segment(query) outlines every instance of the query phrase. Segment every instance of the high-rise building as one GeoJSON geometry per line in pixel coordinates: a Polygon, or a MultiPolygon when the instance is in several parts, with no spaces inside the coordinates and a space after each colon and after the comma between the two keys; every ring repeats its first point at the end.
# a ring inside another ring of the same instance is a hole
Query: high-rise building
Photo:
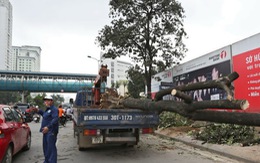
{"type": "Polygon", "coordinates": [[[9,0],[0,0],[0,70],[10,70],[11,68],[12,57],[11,53],[12,39],[12,6],[9,0]]]}
{"type": "Polygon", "coordinates": [[[22,47],[16,46],[12,46],[12,69],[10,70],[19,71],[40,71],[41,52],[41,48],[37,46],[29,46],[25,45],[27,46],[20,46],[22,47]]]}

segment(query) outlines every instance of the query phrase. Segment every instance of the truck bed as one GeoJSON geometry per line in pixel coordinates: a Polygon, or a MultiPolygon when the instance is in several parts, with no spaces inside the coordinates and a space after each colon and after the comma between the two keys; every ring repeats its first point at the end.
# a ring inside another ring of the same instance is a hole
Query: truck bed
{"type": "Polygon", "coordinates": [[[101,109],[89,108],[85,108],[77,107],[79,108],[74,108],[74,116],[73,120],[77,126],[84,126],[90,128],[96,129],[97,128],[101,129],[112,128],[123,128],[150,127],[154,127],[158,125],[159,121],[159,117],[158,113],[154,112],[146,112],[141,110],[135,109],[101,109]]]}

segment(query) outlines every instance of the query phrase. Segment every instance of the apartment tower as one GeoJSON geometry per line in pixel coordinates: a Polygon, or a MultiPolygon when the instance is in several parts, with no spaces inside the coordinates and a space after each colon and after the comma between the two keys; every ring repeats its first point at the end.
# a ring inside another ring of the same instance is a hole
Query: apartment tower
{"type": "Polygon", "coordinates": [[[0,0],[0,70],[11,70],[12,54],[11,56],[12,50],[11,52],[12,42],[12,6],[9,0],[0,0]]]}

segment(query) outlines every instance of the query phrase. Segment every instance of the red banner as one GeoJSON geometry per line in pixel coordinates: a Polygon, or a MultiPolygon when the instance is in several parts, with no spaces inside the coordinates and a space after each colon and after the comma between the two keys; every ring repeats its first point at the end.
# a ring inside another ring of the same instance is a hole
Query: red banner
{"type": "Polygon", "coordinates": [[[246,112],[260,112],[260,48],[256,48],[258,49],[251,50],[240,54],[233,57],[233,71],[234,71],[238,72],[239,76],[239,78],[234,82],[235,90],[235,98],[238,99],[246,99],[248,100],[250,105],[246,112]]]}

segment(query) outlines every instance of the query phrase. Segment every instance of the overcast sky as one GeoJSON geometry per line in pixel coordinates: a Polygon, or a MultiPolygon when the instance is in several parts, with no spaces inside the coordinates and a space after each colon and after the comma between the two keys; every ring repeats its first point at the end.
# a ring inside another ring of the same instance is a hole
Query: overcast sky
{"type": "MultiPolygon", "coordinates": [[[[31,45],[32,46],[40,46],[42,50],[41,57],[41,71],[54,72],[59,72],[97,74],[97,61],[87,58],[88,54],[99,59],[100,52],[100,48],[94,43],[99,31],[111,21],[108,16],[109,11],[108,0],[10,0],[13,7],[13,27],[12,42],[13,46],[31,45]]],[[[259,12],[260,0],[179,0],[184,8],[186,17],[184,21],[184,26],[189,38],[184,42],[189,50],[185,61],[195,58],[260,32],[259,12]]]]}

